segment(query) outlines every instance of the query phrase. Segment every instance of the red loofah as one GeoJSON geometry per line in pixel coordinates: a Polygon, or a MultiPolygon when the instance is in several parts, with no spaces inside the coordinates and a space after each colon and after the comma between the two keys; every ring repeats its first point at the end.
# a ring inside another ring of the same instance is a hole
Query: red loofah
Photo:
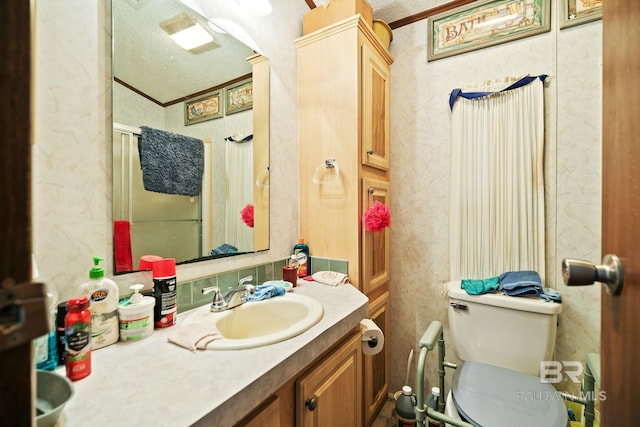
{"type": "Polygon", "coordinates": [[[254,227],[254,209],[253,205],[249,204],[248,204],[241,210],[241,214],[242,220],[248,227],[254,227]]]}
{"type": "Polygon", "coordinates": [[[363,216],[363,222],[367,231],[377,232],[382,230],[390,225],[390,212],[388,206],[382,203],[375,201],[372,207],[365,212],[363,216]]]}

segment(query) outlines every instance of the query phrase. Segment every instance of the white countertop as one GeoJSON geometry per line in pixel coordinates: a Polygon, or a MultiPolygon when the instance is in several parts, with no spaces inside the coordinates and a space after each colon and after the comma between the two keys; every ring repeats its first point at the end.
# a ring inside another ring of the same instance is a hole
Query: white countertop
{"type": "MultiPolygon", "coordinates": [[[[180,314],[176,326],[165,329],[156,329],[151,337],[136,342],[121,342],[92,352],[92,372],[87,378],[74,382],[75,394],[66,406],[58,422],[57,426],[167,426],[210,425],[231,426],[284,384],[303,370],[319,355],[328,349],[367,316],[367,297],[349,284],[334,287],[300,280],[294,292],[314,297],[323,305],[324,315],[320,322],[302,334],[279,343],[252,349],[224,351],[209,350],[192,352],[167,342],[167,337],[171,335],[189,313],[180,314]]],[[[64,376],[64,366],[56,370],[64,376]]]]}

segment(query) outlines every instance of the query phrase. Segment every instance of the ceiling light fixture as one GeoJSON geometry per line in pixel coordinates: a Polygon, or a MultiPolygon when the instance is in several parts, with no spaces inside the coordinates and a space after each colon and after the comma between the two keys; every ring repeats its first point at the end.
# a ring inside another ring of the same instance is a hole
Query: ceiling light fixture
{"type": "Polygon", "coordinates": [[[220,45],[216,42],[211,34],[191,16],[184,12],[178,15],[161,22],[159,25],[174,41],[184,49],[188,51],[196,54],[219,47],[220,45]]]}

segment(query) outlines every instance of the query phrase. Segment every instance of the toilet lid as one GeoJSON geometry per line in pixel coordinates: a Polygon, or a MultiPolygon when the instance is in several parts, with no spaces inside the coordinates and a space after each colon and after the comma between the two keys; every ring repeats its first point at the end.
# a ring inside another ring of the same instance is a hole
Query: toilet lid
{"type": "Polygon", "coordinates": [[[484,427],[541,427],[565,427],[567,423],[567,410],[564,401],[554,387],[547,383],[541,383],[538,377],[479,362],[466,362],[455,371],[452,381],[452,396],[459,413],[472,425],[484,427]]]}

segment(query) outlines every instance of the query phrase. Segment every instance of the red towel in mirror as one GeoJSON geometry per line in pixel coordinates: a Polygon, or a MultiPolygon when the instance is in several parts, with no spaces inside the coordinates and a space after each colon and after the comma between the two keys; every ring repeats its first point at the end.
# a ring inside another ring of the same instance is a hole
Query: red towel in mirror
{"type": "Polygon", "coordinates": [[[114,223],[114,248],[115,270],[116,273],[133,271],[132,256],[130,229],[130,221],[116,220],[114,223]]]}

